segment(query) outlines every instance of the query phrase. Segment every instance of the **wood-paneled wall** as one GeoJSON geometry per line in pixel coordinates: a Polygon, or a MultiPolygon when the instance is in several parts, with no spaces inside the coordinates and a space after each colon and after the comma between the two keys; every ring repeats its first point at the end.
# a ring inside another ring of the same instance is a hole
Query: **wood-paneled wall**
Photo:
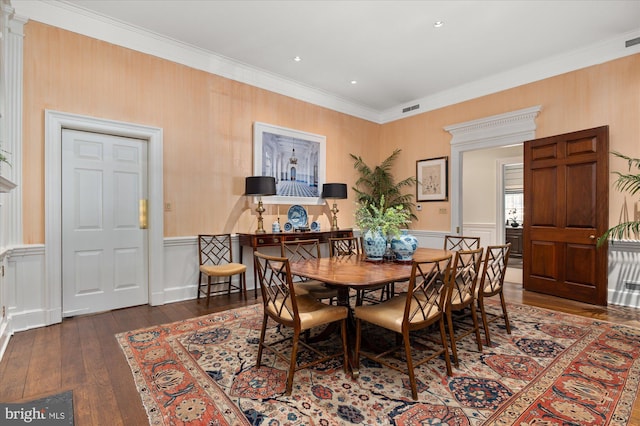
{"type": "MultiPolygon", "coordinates": [[[[443,128],[449,125],[541,104],[537,133],[540,137],[609,124],[611,148],[640,157],[640,54],[558,76],[382,125],[370,122],[154,57],[32,21],[25,25],[24,58],[23,200],[25,244],[43,243],[44,237],[44,108],[160,127],[164,133],[164,200],[171,205],[171,211],[165,212],[165,237],[184,236],[206,231],[245,232],[256,228],[254,207],[243,195],[245,176],[253,174],[252,123],[258,121],[327,136],[327,181],[345,182],[351,187],[357,178],[349,153],[360,155],[370,164],[375,164],[397,148],[403,149],[395,168],[397,179],[415,174],[415,160],[450,155],[450,136],[443,128]]],[[[450,207],[448,202],[425,203],[413,228],[425,230],[448,230],[450,225],[450,207]]],[[[353,204],[353,199],[339,202],[341,228],[353,225],[353,204]]],[[[328,206],[310,206],[310,217],[328,228],[330,212],[328,206]]],[[[624,195],[611,191],[611,222],[616,223],[624,195]]],[[[265,223],[270,224],[277,215],[286,216],[287,206],[267,206],[265,223]]],[[[612,159],[611,170],[624,170],[624,162],[612,159]]]]}

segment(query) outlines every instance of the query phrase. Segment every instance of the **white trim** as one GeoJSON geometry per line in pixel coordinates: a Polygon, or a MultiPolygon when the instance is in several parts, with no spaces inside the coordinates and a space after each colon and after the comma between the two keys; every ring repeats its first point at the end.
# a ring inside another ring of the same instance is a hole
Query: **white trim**
{"type": "Polygon", "coordinates": [[[505,222],[506,224],[504,201],[504,170],[506,165],[523,163],[523,157],[511,157],[509,158],[501,158],[496,160],[496,224],[495,222],[496,229],[495,240],[497,244],[504,244],[506,231],[505,230],[505,222]]]}
{"type": "Polygon", "coordinates": [[[70,2],[34,0],[20,0],[14,6],[16,13],[34,20],[178,63],[247,84],[380,124],[394,121],[518,86],[634,54],[640,52],[640,44],[625,49],[625,41],[640,36],[640,28],[571,52],[566,52],[547,59],[505,71],[495,75],[437,93],[384,110],[376,110],[300,83],[195,47],[168,38],[85,10],[70,2]],[[405,106],[419,104],[420,108],[407,113],[401,113],[405,106]]]}
{"type": "Polygon", "coordinates": [[[159,305],[164,303],[163,276],[163,234],[164,230],[163,219],[163,129],[153,127],[55,111],[45,110],[45,281],[45,301],[47,313],[46,325],[60,322],[62,318],[61,245],[62,234],[61,221],[61,160],[62,132],[63,128],[102,133],[148,140],[148,163],[149,223],[148,233],[149,261],[149,300],[151,305],[159,305]]]}
{"type": "Polygon", "coordinates": [[[463,215],[462,202],[462,189],[463,152],[481,149],[492,148],[521,143],[535,138],[536,125],[535,120],[541,110],[541,106],[532,107],[448,126],[443,129],[452,134],[451,145],[451,183],[450,194],[451,216],[451,232],[457,234],[456,229],[463,231],[462,222],[463,215]]]}

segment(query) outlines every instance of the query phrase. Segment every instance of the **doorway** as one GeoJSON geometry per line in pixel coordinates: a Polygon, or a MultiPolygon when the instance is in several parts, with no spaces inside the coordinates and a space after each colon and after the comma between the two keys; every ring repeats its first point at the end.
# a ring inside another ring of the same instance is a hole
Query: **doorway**
{"type": "Polygon", "coordinates": [[[163,181],[162,177],[163,161],[162,153],[163,149],[162,129],[153,127],[62,112],[45,110],[45,273],[46,285],[45,304],[47,313],[44,320],[46,325],[62,322],[62,257],[61,253],[62,241],[62,129],[72,129],[141,139],[147,141],[148,153],[148,186],[149,190],[148,217],[149,226],[148,230],[149,300],[150,305],[160,305],[164,303],[164,290],[163,181]]]}

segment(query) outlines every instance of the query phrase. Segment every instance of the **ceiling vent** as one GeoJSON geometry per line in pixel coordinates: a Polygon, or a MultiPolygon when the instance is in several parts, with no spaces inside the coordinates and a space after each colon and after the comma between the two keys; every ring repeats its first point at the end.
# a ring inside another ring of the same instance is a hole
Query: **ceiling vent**
{"type": "Polygon", "coordinates": [[[420,105],[418,104],[408,107],[406,107],[402,109],[402,113],[406,113],[414,110],[419,109],[420,105]]]}
{"type": "Polygon", "coordinates": [[[625,47],[627,48],[635,45],[640,44],[640,37],[634,39],[628,40],[625,43],[625,47]]]}

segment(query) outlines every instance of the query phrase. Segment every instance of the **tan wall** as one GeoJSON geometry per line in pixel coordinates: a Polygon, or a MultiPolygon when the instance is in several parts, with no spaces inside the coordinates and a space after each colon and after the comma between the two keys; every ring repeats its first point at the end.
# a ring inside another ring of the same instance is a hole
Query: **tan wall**
{"type": "MultiPolygon", "coordinates": [[[[396,171],[415,170],[415,160],[450,155],[450,134],[443,129],[447,126],[533,106],[541,104],[542,110],[536,120],[537,126],[536,137],[545,137],[609,124],[611,150],[617,150],[634,157],[640,157],[640,53],[628,57],[518,87],[387,124],[382,128],[381,147],[400,141],[404,156],[398,160],[396,171]]],[[[450,207],[448,202],[423,202],[423,210],[417,214],[419,220],[412,228],[434,230],[450,230],[450,207]],[[447,208],[448,214],[439,214],[440,208],[447,208]]],[[[624,196],[612,189],[610,195],[610,224],[617,223],[624,196]]],[[[612,157],[610,164],[611,170],[626,171],[626,163],[612,157]]],[[[637,201],[636,197],[627,199],[630,204],[637,201]]]]}
{"type": "MultiPolygon", "coordinates": [[[[640,157],[640,54],[382,125],[373,123],[127,49],[31,21],[25,25],[24,58],[24,163],[23,167],[24,239],[27,244],[44,242],[44,108],[160,127],[164,130],[164,197],[173,210],[165,213],[165,236],[185,236],[205,232],[245,232],[255,229],[255,214],[243,193],[244,177],[252,174],[252,123],[258,121],[327,136],[327,181],[345,182],[351,187],[357,178],[349,153],[360,155],[371,165],[386,157],[397,147],[403,148],[395,168],[398,181],[415,173],[415,160],[450,155],[450,135],[443,130],[444,126],[541,104],[543,108],[537,121],[539,137],[609,124],[612,148],[640,157]]],[[[449,202],[426,202],[413,229],[446,230],[450,227],[449,202]],[[441,208],[447,208],[447,214],[438,213],[441,208]]],[[[341,228],[353,225],[353,199],[339,201],[341,228]]],[[[310,218],[320,219],[323,227],[329,226],[327,206],[310,206],[310,218]]],[[[616,221],[623,196],[611,191],[611,222],[616,221]]],[[[267,205],[265,223],[270,224],[276,216],[277,207],[267,205]]],[[[624,169],[624,163],[614,160],[612,170],[624,169]]],[[[286,206],[280,206],[280,215],[286,214],[286,206]]]]}
{"type": "MultiPolygon", "coordinates": [[[[244,196],[244,178],[253,174],[253,122],[257,121],[323,135],[327,138],[327,181],[354,184],[356,177],[349,153],[365,153],[371,159],[378,144],[380,125],[140,53],[32,21],[25,25],[24,56],[24,243],[44,243],[44,110],[48,109],[161,127],[164,135],[164,197],[173,210],[165,213],[165,236],[185,236],[205,232],[244,232],[256,229],[255,206],[244,196]]],[[[353,224],[353,202],[339,201],[341,227],[353,224]]],[[[320,219],[325,230],[329,225],[327,206],[310,206],[310,217],[320,219]]],[[[265,223],[270,225],[277,212],[276,206],[267,206],[265,223]]],[[[287,206],[280,206],[280,213],[286,215],[287,206]]]]}

